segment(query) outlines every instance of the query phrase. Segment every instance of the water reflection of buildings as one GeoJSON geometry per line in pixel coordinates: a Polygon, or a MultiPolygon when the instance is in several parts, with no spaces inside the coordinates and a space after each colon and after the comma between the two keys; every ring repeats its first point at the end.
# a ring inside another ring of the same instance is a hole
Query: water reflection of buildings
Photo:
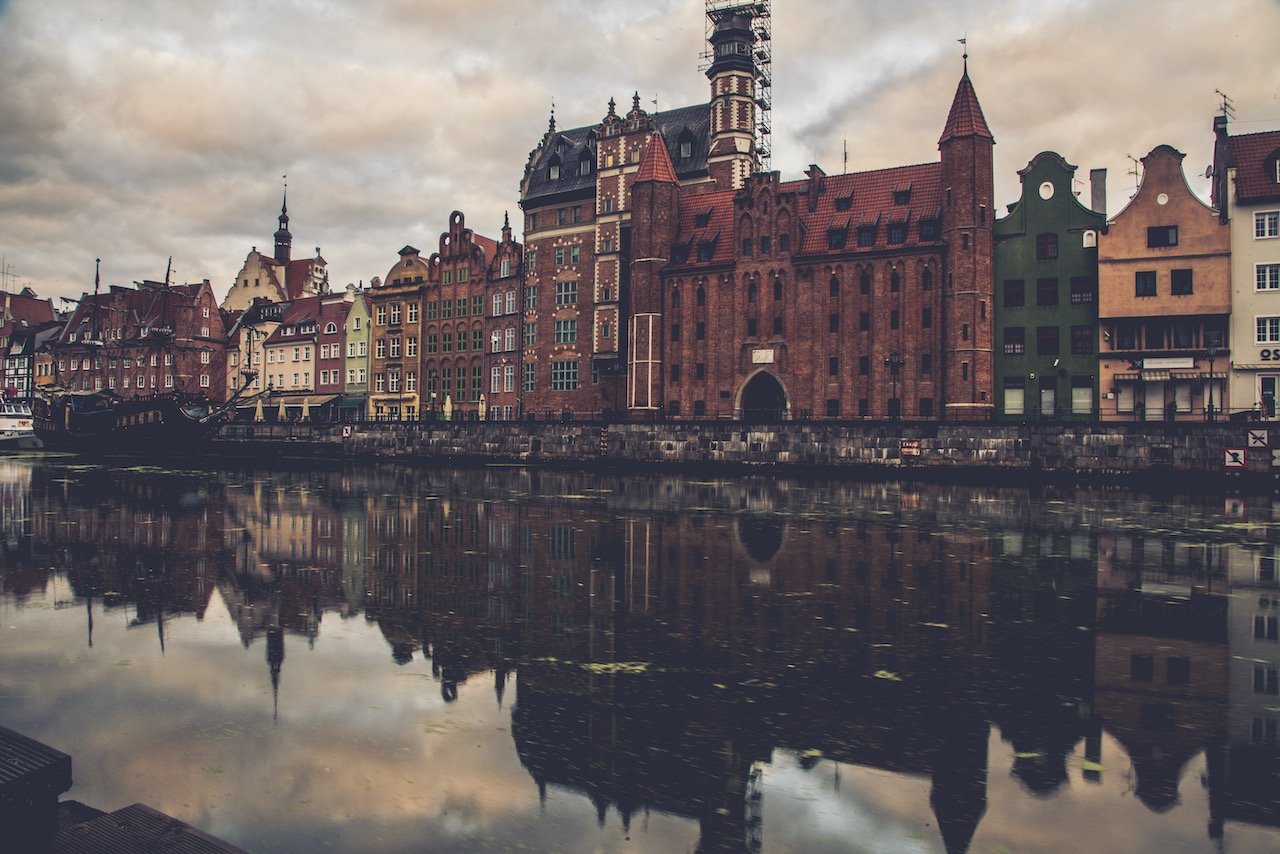
{"type": "Polygon", "coordinates": [[[1009,769],[1029,797],[1052,797],[1075,773],[1087,786],[1115,773],[1130,780],[1138,809],[1161,811],[1198,794],[1178,788],[1189,761],[1204,752],[1211,837],[1221,838],[1231,821],[1277,824],[1277,551],[1266,524],[1247,529],[1194,523],[1176,500],[1079,493],[1030,501],[1023,490],[872,484],[594,476],[513,470],[432,471],[375,467],[368,470],[201,477],[41,468],[30,481],[29,543],[5,554],[5,588],[50,566],[65,569],[77,594],[130,602],[139,615],[202,613],[216,586],[247,645],[262,636],[272,685],[279,686],[288,634],[313,639],[326,612],[375,621],[397,663],[427,657],[446,701],[488,674],[500,703],[515,671],[519,701],[511,716],[515,748],[537,787],[582,793],[605,821],[657,808],[699,822],[702,850],[753,848],[763,836],[764,766],[778,749],[795,753],[802,766],[838,762],[928,777],[940,834],[948,851],[966,850],[987,809],[988,753],[992,727],[1010,747],[1009,769]],[[1102,754],[1105,732],[1124,747],[1130,767],[1102,754]]]}

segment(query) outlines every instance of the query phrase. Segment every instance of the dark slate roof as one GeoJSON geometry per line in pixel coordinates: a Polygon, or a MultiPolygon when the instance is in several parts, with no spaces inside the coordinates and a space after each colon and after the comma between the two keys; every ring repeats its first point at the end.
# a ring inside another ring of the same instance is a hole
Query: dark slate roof
{"type": "MultiPolygon", "coordinates": [[[[589,195],[595,191],[598,124],[553,132],[547,142],[533,153],[528,184],[521,201],[523,206],[538,198],[570,195],[576,192],[589,195]],[[559,179],[551,179],[549,168],[553,157],[559,155],[562,165],[559,179]],[[589,174],[581,175],[577,164],[585,154],[593,165],[589,174]]],[[[654,128],[663,138],[678,175],[682,180],[706,173],[711,111],[705,103],[655,113],[650,117],[654,128]],[[686,129],[693,138],[692,156],[681,161],[679,157],[679,139],[686,129]]]]}
{"type": "Polygon", "coordinates": [[[32,796],[56,795],[66,791],[71,787],[71,761],[68,755],[4,727],[0,727],[0,801],[18,802],[32,796]]]}
{"type": "Polygon", "coordinates": [[[1239,201],[1244,203],[1280,200],[1280,184],[1276,179],[1276,161],[1280,154],[1280,130],[1256,133],[1230,137],[1231,164],[1236,170],[1236,190],[1239,201]]]}

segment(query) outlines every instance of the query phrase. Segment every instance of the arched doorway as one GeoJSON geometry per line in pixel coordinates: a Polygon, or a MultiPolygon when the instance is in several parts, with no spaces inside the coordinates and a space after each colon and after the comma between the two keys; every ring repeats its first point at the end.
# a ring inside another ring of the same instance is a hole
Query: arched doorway
{"type": "Polygon", "coordinates": [[[741,419],[748,421],[777,421],[785,418],[788,406],[786,392],[776,377],[765,371],[760,371],[748,380],[742,390],[740,400],[741,419]]]}

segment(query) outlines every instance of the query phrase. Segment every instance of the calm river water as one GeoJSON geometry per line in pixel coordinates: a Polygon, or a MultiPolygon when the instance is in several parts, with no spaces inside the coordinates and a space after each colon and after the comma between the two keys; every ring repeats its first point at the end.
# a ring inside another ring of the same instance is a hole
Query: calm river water
{"type": "Polygon", "coordinates": [[[251,851],[868,852],[1280,851],[1279,514],[1270,500],[802,480],[387,467],[195,470],[84,464],[68,456],[0,459],[0,722],[72,755],[75,786],[66,796],[108,811],[140,801],[251,851]]]}

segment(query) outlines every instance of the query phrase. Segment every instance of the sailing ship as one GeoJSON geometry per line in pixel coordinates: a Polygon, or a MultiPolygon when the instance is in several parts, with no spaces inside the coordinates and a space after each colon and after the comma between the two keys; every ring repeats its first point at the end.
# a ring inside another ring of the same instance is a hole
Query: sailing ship
{"type": "Polygon", "coordinates": [[[225,358],[222,320],[207,280],[200,285],[170,286],[168,269],[163,283],[141,281],[136,289],[113,287],[108,294],[99,293],[100,275],[96,270],[94,297],[83,296],[57,343],[55,384],[40,388],[32,406],[35,433],[48,449],[100,452],[194,452],[233,415],[236,403],[253,378],[248,372],[227,401],[219,401],[202,392],[226,387],[221,378],[215,382],[210,372],[225,358]]]}

